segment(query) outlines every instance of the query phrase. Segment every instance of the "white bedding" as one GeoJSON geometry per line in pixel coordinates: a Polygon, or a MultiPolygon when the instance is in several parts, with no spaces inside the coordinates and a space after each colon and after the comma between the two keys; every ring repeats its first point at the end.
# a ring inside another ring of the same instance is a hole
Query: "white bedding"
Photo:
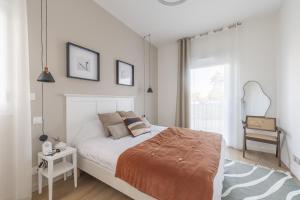
{"type": "MultiPolygon", "coordinates": [[[[151,132],[137,137],[128,136],[120,139],[116,140],[110,137],[96,136],[88,138],[83,140],[78,137],[78,139],[75,143],[79,154],[82,157],[92,161],[109,171],[113,174],[115,174],[116,167],[118,158],[125,150],[153,137],[166,128],[166,127],[157,126],[151,125],[151,132]]],[[[215,177],[214,182],[214,200],[218,200],[221,199],[221,195],[223,178],[224,156],[224,141],[222,144],[221,157],[218,171],[215,177]]]]}
{"type": "Polygon", "coordinates": [[[108,170],[115,174],[116,167],[118,158],[125,150],[153,137],[166,128],[166,127],[157,126],[151,125],[151,132],[137,137],[128,136],[116,140],[111,137],[103,137],[101,136],[91,137],[82,141],[75,141],[76,146],[78,151],[81,156],[95,162],[103,167],[108,170]]]}

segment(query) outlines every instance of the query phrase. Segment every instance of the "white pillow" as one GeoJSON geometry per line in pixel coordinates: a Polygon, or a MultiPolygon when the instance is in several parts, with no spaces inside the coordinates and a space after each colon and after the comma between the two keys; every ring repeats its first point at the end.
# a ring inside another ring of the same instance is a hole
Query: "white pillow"
{"type": "Polygon", "coordinates": [[[95,137],[107,137],[106,133],[105,133],[103,125],[100,121],[99,119],[96,119],[85,123],[79,130],[77,134],[73,140],[73,144],[76,146],[90,138],[95,137]]]}

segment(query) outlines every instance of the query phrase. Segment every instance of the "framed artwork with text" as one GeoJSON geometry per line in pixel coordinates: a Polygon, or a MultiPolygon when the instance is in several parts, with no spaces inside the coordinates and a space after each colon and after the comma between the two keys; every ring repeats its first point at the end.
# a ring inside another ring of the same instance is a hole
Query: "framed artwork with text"
{"type": "Polygon", "coordinates": [[[95,81],[100,81],[100,54],[97,52],[81,46],[68,42],[67,45],[67,77],[72,78],[95,81]]]}

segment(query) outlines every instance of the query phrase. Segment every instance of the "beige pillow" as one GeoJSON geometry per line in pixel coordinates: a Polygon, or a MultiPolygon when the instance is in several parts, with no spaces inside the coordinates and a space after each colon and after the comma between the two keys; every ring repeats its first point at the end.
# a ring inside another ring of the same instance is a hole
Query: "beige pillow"
{"type": "Polygon", "coordinates": [[[114,112],[116,113],[106,113],[98,114],[99,118],[102,123],[104,127],[104,131],[106,132],[107,136],[110,136],[111,135],[108,129],[108,126],[119,124],[124,122],[123,121],[121,117],[118,113],[114,112]]]}
{"type": "Polygon", "coordinates": [[[129,131],[125,125],[124,123],[119,123],[121,124],[112,125],[107,127],[110,132],[111,136],[112,134],[113,139],[119,139],[123,137],[125,137],[129,135],[130,135],[129,131]]]}
{"type": "Polygon", "coordinates": [[[124,111],[118,111],[119,115],[123,118],[130,118],[137,117],[137,115],[132,111],[126,111],[128,112],[124,111]]]}

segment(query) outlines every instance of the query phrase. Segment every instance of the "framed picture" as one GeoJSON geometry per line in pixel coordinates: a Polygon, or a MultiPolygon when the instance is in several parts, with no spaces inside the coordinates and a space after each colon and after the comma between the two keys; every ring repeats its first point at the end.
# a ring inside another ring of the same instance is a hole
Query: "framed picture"
{"type": "Polygon", "coordinates": [[[117,84],[122,85],[130,86],[134,86],[134,65],[118,60],[116,62],[117,83],[117,84]]]}
{"type": "Polygon", "coordinates": [[[81,79],[95,81],[99,81],[100,79],[100,55],[99,53],[94,51],[69,42],[67,44],[67,77],[81,79]]]}

